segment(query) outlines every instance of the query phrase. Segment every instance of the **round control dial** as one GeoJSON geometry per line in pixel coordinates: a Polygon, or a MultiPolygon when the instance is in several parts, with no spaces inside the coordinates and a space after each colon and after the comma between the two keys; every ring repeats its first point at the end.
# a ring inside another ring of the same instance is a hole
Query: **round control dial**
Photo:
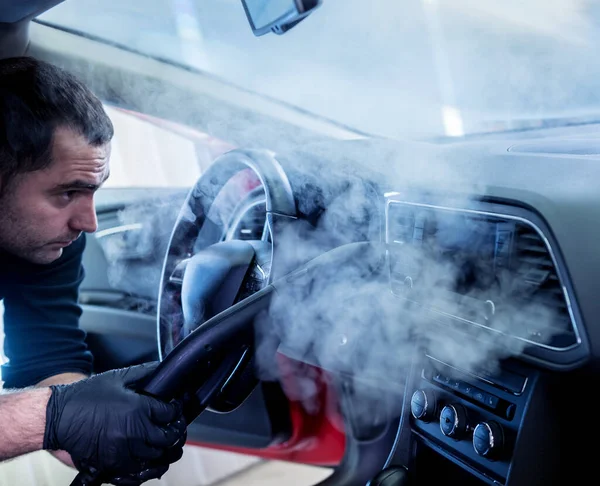
{"type": "Polygon", "coordinates": [[[467,413],[465,407],[459,404],[447,404],[442,410],[440,414],[440,427],[443,434],[454,439],[460,439],[466,434],[468,425],[467,413]]]}
{"type": "Polygon", "coordinates": [[[475,428],[473,434],[473,446],[477,454],[490,459],[494,459],[498,457],[503,449],[504,441],[504,432],[500,424],[493,421],[488,422],[480,422],[475,428]]]}
{"type": "Polygon", "coordinates": [[[428,389],[418,390],[413,393],[411,400],[411,414],[417,419],[427,422],[431,420],[435,417],[436,407],[436,398],[434,392],[428,389]]]}

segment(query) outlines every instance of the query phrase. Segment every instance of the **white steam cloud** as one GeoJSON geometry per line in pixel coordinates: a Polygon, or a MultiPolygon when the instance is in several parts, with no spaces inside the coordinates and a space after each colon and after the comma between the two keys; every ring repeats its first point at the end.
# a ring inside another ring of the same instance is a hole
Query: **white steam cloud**
{"type": "MultiPolygon", "coordinates": [[[[435,260],[426,251],[410,245],[392,248],[402,258],[420,263],[423,267],[413,289],[399,296],[392,293],[388,255],[384,244],[385,224],[383,192],[387,187],[427,198],[427,202],[444,207],[465,208],[472,204],[475,195],[485,194],[487,189],[477,162],[446,158],[443,149],[428,144],[360,141],[323,144],[282,156],[292,181],[300,212],[305,215],[317,213],[325,206],[315,226],[300,219],[274,234],[278,246],[274,264],[279,274],[292,272],[313,259],[319,262],[310,273],[279,286],[268,317],[257,319],[256,363],[259,376],[264,380],[281,380],[282,369],[274,358],[277,349],[297,361],[314,365],[343,376],[359,396],[354,413],[368,423],[372,399],[389,401],[398,413],[401,400],[390,400],[398,394],[414,359],[427,353],[463,369],[493,371],[502,359],[520,354],[527,343],[517,339],[506,339],[506,335],[523,336],[523,326],[551,338],[555,315],[549,308],[533,303],[518,307],[505,304],[492,326],[503,334],[471,325],[435,323],[430,307],[451,315],[460,315],[465,300],[470,299],[483,307],[486,296],[477,287],[462,295],[449,290],[464,271],[464,265],[477,265],[477,260],[435,260]]],[[[140,230],[101,239],[109,264],[109,277],[113,285],[134,295],[155,296],[158,290],[163,254],[182,200],[180,196],[172,202],[162,201],[130,207],[119,214],[121,225],[147,222],[140,230]]],[[[462,218],[459,213],[449,213],[438,223],[437,236],[450,246],[478,248],[482,230],[477,222],[462,218]]],[[[321,406],[313,368],[301,367],[294,371],[296,387],[285,389],[290,398],[301,401],[307,410],[314,412],[321,406]]],[[[231,183],[209,215],[218,224],[223,225],[239,202],[235,189],[243,194],[239,180],[231,183]]],[[[518,283],[506,274],[497,276],[506,294],[518,283]]]]}
{"type": "MultiPolygon", "coordinates": [[[[555,331],[552,324],[557,315],[549,308],[536,303],[516,304],[493,297],[500,309],[492,325],[499,333],[469,324],[449,323],[443,315],[464,315],[465,300],[483,309],[486,293],[475,287],[462,294],[450,290],[465,271],[465,266],[480,264],[469,252],[481,246],[482,229],[477,222],[451,212],[438,218],[437,237],[450,247],[455,246],[467,249],[459,259],[439,259],[424,249],[410,245],[393,245],[392,250],[406,260],[421,266],[414,288],[393,295],[389,275],[389,262],[379,229],[383,230],[383,187],[390,187],[417,197],[426,197],[428,203],[462,209],[473,204],[474,195],[486,194],[486,182],[480,179],[476,164],[443,157],[441,149],[423,144],[399,144],[376,142],[346,142],[324,152],[314,149],[321,161],[317,162],[314,155],[298,154],[291,158],[300,211],[309,212],[320,202],[328,206],[315,229],[308,230],[302,222],[292,224],[276,236],[278,252],[274,264],[291,270],[314,258],[323,262],[291,282],[279,286],[268,320],[259,320],[258,364],[262,379],[278,379],[278,370],[273,361],[274,344],[281,338],[281,350],[288,356],[343,375],[358,390],[364,390],[357,403],[366,405],[374,399],[388,400],[398,393],[415,358],[427,353],[465,370],[495,370],[501,360],[521,353],[527,343],[506,336],[524,336],[524,328],[551,337],[555,331]],[[342,243],[372,241],[372,245],[358,244],[340,247],[342,243]],[[370,180],[382,184],[373,194],[370,180]],[[442,312],[433,315],[431,308],[442,312]],[[366,162],[350,164],[349,160],[366,162]]],[[[302,400],[309,411],[318,407],[318,390],[310,386],[313,377],[302,377],[303,369],[297,379],[308,384],[294,391],[294,398],[302,400]]],[[[510,294],[520,282],[507,272],[496,275],[504,296],[510,294]]],[[[369,420],[369,409],[364,409],[362,419],[369,420]]],[[[399,407],[402,401],[390,401],[399,407]]]]}

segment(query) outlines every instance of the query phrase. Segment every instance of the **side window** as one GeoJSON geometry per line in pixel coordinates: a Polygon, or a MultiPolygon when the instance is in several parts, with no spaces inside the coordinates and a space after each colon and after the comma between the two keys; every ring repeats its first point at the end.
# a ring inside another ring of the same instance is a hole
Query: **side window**
{"type": "Polygon", "coordinates": [[[104,187],[111,188],[166,188],[189,187],[200,175],[202,171],[219,155],[233,148],[231,145],[185,126],[139,113],[105,105],[105,109],[113,123],[116,132],[112,143],[111,166],[111,175],[104,187]]]}

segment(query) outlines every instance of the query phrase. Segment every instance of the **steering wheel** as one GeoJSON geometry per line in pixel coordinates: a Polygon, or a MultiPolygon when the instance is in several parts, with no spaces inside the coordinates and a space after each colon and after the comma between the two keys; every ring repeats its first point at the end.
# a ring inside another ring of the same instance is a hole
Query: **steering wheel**
{"type": "MultiPolygon", "coordinates": [[[[189,193],[173,229],[163,267],[159,298],[157,330],[161,362],[189,335],[211,318],[267,286],[272,280],[274,254],[277,248],[274,227],[296,220],[295,202],[290,184],[274,154],[265,150],[234,150],[218,158],[199,179],[189,193]],[[244,215],[250,215],[259,228],[254,232],[246,228],[235,234],[244,215]]],[[[212,359],[210,366],[219,364],[228,384],[227,390],[235,390],[236,396],[232,401],[212,399],[212,407],[221,412],[231,411],[249,395],[257,383],[252,373],[244,373],[252,364],[251,342],[241,344],[238,350],[228,349],[225,364],[218,363],[219,359],[212,359]],[[235,375],[228,374],[235,369],[235,375]]],[[[193,388],[203,380],[194,379],[188,392],[197,394],[193,388]]]]}
{"type": "MultiPolygon", "coordinates": [[[[166,400],[179,399],[184,403],[184,415],[188,424],[209,406],[225,413],[236,407],[236,400],[219,400],[231,386],[242,400],[250,393],[257,382],[247,378],[254,373],[244,373],[252,364],[254,337],[254,321],[261,313],[268,313],[275,294],[291,285],[301,284],[312,275],[319,273],[325,267],[336,268],[348,261],[355,261],[369,249],[369,243],[350,244],[328,252],[282,278],[272,278],[278,271],[273,266],[277,249],[277,231],[296,220],[296,208],[291,186],[281,166],[271,152],[255,150],[234,150],[218,158],[192,188],[182,208],[172,233],[162,272],[157,327],[161,364],[140,392],[166,400]],[[264,230],[258,239],[240,240],[230,231],[231,222],[239,220],[240,208],[261,204],[263,200],[265,211],[264,230]],[[230,197],[237,187],[246,190],[245,197],[238,200],[230,197]],[[233,181],[234,191],[228,191],[226,186],[233,181]],[[259,196],[261,186],[264,199],[259,196]]],[[[347,424],[346,452],[342,464],[320,485],[364,485],[385,466],[396,439],[400,421],[398,417],[390,421],[377,437],[363,440],[352,433],[352,423],[347,424]]],[[[340,381],[341,403],[346,412],[352,416],[352,407],[340,381]]],[[[102,484],[86,479],[72,484],[89,485],[102,484]]]]}

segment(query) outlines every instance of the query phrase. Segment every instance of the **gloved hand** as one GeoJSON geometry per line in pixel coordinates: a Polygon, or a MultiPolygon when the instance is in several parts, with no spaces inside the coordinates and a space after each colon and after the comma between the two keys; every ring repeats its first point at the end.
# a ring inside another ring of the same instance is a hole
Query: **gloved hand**
{"type": "MultiPolygon", "coordinates": [[[[137,473],[134,473],[123,476],[116,476],[106,481],[110,484],[118,486],[139,486],[145,482],[152,479],[160,479],[167,471],[170,464],[175,462],[180,459],[183,453],[183,449],[180,447],[175,446],[175,447],[168,449],[164,457],[159,460],[147,465],[145,469],[137,473]]],[[[184,439],[181,445],[183,445],[184,439]]]]}
{"type": "Polygon", "coordinates": [[[51,386],[52,393],[47,406],[45,435],[43,448],[49,450],[66,450],[71,456],[76,467],[80,470],[94,469],[101,471],[106,477],[125,478],[145,470],[154,470],[154,474],[181,457],[186,428],[181,408],[177,403],[167,403],[135,392],[133,388],[154,371],[158,363],[152,363],[116,370],[112,370],[72,384],[51,386]]]}

